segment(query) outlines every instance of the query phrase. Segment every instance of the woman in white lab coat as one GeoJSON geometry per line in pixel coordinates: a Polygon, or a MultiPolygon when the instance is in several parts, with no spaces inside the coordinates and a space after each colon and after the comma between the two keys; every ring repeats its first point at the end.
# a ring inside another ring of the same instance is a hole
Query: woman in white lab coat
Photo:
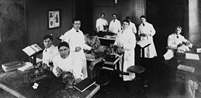
{"type": "MultiPolygon", "coordinates": [[[[135,51],[136,42],[136,38],[133,32],[129,29],[128,30],[129,25],[129,21],[128,20],[124,20],[123,23],[123,29],[119,32],[117,36],[114,44],[118,46],[118,47],[122,47],[123,51],[124,51],[123,62],[123,72],[127,72],[127,70],[130,66],[134,66],[135,64],[135,53],[134,49],[135,51]]],[[[123,80],[126,81],[130,81],[134,79],[135,77],[135,73],[129,73],[129,75],[123,75],[123,80]]]]}

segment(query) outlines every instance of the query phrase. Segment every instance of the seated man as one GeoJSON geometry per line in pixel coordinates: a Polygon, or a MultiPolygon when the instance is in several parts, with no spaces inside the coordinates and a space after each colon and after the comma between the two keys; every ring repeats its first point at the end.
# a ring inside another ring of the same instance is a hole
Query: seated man
{"type": "Polygon", "coordinates": [[[75,80],[80,79],[84,79],[83,74],[83,70],[82,65],[78,65],[76,62],[78,57],[74,56],[74,53],[72,52],[70,52],[70,48],[68,43],[66,42],[61,42],[58,46],[59,54],[61,55],[57,55],[53,60],[53,66],[54,64],[53,73],[58,77],[60,77],[62,71],[63,72],[71,72],[73,75],[75,79],[75,80]]]}
{"type": "Polygon", "coordinates": [[[52,60],[55,56],[59,54],[58,51],[58,50],[53,44],[53,39],[52,35],[46,35],[45,37],[44,35],[43,42],[45,49],[43,50],[42,57],[42,63],[47,65],[50,69],[51,71],[53,67],[51,64],[52,64],[52,60]]]}
{"type": "Polygon", "coordinates": [[[192,44],[180,34],[182,32],[182,28],[179,26],[178,25],[175,31],[175,32],[168,36],[168,40],[167,42],[168,46],[167,47],[168,49],[165,55],[164,56],[166,60],[171,58],[171,56],[172,58],[175,52],[178,53],[183,53],[190,50],[191,47],[192,49],[192,44]]]}

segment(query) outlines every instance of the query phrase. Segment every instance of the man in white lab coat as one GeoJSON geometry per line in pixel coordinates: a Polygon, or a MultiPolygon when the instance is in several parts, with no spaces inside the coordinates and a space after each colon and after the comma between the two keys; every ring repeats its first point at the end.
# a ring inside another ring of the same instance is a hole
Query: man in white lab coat
{"type": "Polygon", "coordinates": [[[100,18],[96,20],[96,27],[97,35],[100,36],[104,36],[106,33],[108,29],[108,23],[106,19],[105,20],[105,15],[106,14],[102,13],[100,14],[100,18]]]}
{"type": "Polygon", "coordinates": [[[190,47],[191,49],[193,45],[186,39],[185,40],[184,36],[181,35],[182,29],[180,26],[177,26],[175,30],[175,32],[168,36],[167,44],[168,46],[167,45],[168,50],[167,51],[164,55],[165,59],[167,60],[171,59],[174,55],[175,52],[181,53],[185,53],[185,52],[190,50],[190,47]]]}
{"type": "Polygon", "coordinates": [[[81,25],[81,21],[78,19],[74,19],[73,22],[73,28],[65,33],[64,35],[59,38],[63,39],[61,40],[67,42],[69,44],[71,52],[72,52],[76,55],[73,56],[76,56],[78,58],[76,63],[78,64],[76,65],[81,65],[83,68],[84,78],[87,78],[88,76],[87,71],[87,67],[86,58],[83,50],[85,49],[87,50],[91,50],[91,47],[86,44],[84,38],[83,32],[80,29],[81,25]]]}
{"type": "Polygon", "coordinates": [[[121,23],[117,18],[117,14],[115,13],[112,14],[113,17],[112,21],[110,23],[109,28],[109,32],[116,34],[121,30],[121,23]]]}
{"type": "Polygon", "coordinates": [[[71,51],[70,50],[69,44],[66,42],[62,42],[58,45],[59,55],[55,56],[54,60],[53,58],[54,69],[53,67],[53,72],[55,76],[60,77],[63,72],[71,72],[73,75],[75,79],[75,80],[80,79],[84,79],[84,73],[82,71],[83,67],[79,65],[77,65],[76,61],[77,63],[76,59],[78,59],[75,55],[74,57],[74,53],[71,51]]]}
{"type": "Polygon", "coordinates": [[[144,15],[140,17],[142,23],[139,25],[139,28],[138,33],[140,37],[140,41],[149,41],[150,43],[150,45],[144,48],[144,55],[142,55],[142,49],[141,52],[141,57],[148,58],[152,58],[157,56],[157,54],[154,43],[153,39],[153,35],[154,36],[156,32],[152,24],[151,24],[146,21],[146,17],[144,15]]]}
{"type": "MultiPolygon", "coordinates": [[[[123,66],[123,72],[127,72],[127,70],[130,66],[134,66],[135,64],[135,53],[134,49],[135,51],[136,42],[136,38],[134,34],[129,28],[129,22],[128,20],[124,20],[123,23],[123,28],[117,35],[114,45],[117,45],[118,47],[122,47],[123,51],[124,51],[123,66]]],[[[129,73],[129,75],[123,75],[123,80],[126,81],[130,81],[134,79],[135,77],[135,73],[129,73]]]]}
{"type": "Polygon", "coordinates": [[[53,44],[53,39],[52,35],[45,35],[43,38],[43,43],[45,48],[42,53],[42,63],[47,65],[50,69],[51,71],[53,67],[52,64],[51,66],[53,58],[57,55],[59,54],[58,50],[53,44]]]}

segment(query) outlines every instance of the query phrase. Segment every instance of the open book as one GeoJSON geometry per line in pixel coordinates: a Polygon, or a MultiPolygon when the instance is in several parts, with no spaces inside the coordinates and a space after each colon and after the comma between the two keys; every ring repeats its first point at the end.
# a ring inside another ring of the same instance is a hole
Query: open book
{"type": "Polygon", "coordinates": [[[42,50],[42,48],[36,44],[35,44],[28,46],[23,49],[22,50],[29,56],[31,56],[36,53],[42,50]]]}

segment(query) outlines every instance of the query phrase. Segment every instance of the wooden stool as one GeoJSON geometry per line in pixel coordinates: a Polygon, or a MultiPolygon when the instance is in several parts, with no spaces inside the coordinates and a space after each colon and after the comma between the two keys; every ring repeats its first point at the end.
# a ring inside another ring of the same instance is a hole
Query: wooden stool
{"type": "Polygon", "coordinates": [[[130,66],[127,70],[128,72],[137,73],[141,73],[145,71],[145,68],[139,65],[133,65],[135,66],[130,66]]]}

